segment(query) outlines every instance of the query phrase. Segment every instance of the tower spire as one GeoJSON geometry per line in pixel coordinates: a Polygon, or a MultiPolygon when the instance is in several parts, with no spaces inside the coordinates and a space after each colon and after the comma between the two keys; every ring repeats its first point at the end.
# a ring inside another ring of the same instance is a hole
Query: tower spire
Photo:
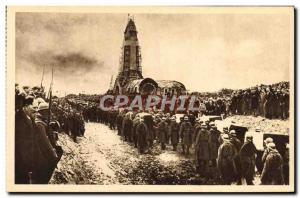
{"type": "Polygon", "coordinates": [[[116,79],[115,80],[115,84],[114,89],[118,89],[115,87],[123,86],[132,80],[141,79],[143,78],[142,74],[141,59],[141,52],[138,40],[137,33],[137,29],[134,21],[132,16],[128,13],[128,21],[124,32],[124,36],[123,45],[121,49],[121,51],[119,73],[116,79]]]}

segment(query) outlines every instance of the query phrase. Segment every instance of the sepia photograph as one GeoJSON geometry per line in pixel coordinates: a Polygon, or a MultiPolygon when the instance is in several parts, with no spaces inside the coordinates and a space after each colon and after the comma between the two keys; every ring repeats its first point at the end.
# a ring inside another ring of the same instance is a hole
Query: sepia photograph
{"type": "Polygon", "coordinates": [[[29,7],[7,6],[7,75],[7,129],[6,133],[7,147],[7,192],[153,192],[221,193],[236,192],[251,193],[255,192],[288,193],[295,192],[295,125],[294,98],[295,94],[294,51],[294,7],[83,7],[29,7]]]}

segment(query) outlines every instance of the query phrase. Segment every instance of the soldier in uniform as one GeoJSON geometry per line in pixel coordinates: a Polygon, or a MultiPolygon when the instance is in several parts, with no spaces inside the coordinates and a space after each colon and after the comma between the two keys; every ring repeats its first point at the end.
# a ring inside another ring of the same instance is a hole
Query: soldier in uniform
{"type": "Polygon", "coordinates": [[[140,122],[140,116],[138,115],[136,115],[133,120],[132,133],[131,132],[132,136],[132,138],[134,145],[134,147],[138,148],[137,147],[138,136],[137,133],[137,127],[140,122]]]}
{"type": "Polygon", "coordinates": [[[164,150],[165,150],[167,141],[168,133],[168,125],[166,121],[166,117],[163,117],[161,122],[159,123],[157,128],[159,137],[159,140],[161,145],[161,149],[164,150]]]}
{"type": "Polygon", "coordinates": [[[137,144],[139,152],[139,153],[143,154],[144,153],[147,146],[147,140],[148,128],[146,124],[144,122],[144,118],[142,117],[141,116],[140,121],[137,125],[136,129],[137,139],[137,144]]]}
{"type": "Polygon", "coordinates": [[[117,116],[116,121],[117,127],[118,135],[121,135],[122,127],[122,118],[123,120],[122,115],[120,111],[119,114],[117,116]]]}
{"type": "Polygon", "coordinates": [[[200,118],[198,118],[197,117],[196,122],[194,126],[194,130],[193,143],[195,144],[197,136],[201,129],[201,125],[203,122],[200,123],[200,118]]]}
{"type": "Polygon", "coordinates": [[[237,138],[235,130],[231,130],[229,133],[230,141],[235,147],[235,148],[237,152],[235,156],[234,157],[234,162],[236,167],[237,173],[236,177],[237,175],[236,181],[237,179],[237,183],[239,186],[242,182],[241,179],[241,166],[239,154],[242,144],[240,140],[237,138]]]}
{"type": "Polygon", "coordinates": [[[36,163],[35,164],[35,172],[33,172],[34,183],[43,184],[47,184],[49,181],[55,168],[57,163],[62,155],[62,150],[56,150],[55,141],[53,139],[53,135],[51,131],[47,126],[48,119],[49,113],[49,105],[46,103],[41,103],[38,108],[38,113],[35,120],[35,138],[37,145],[37,153],[34,155],[36,163]]]}
{"type": "Polygon", "coordinates": [[[173,151],[176,151],[177,150],[177,146],[179,142],[179,125],[180,124],[176,123],[176,118],[174,115],[171,119],[171,121],[169,129],[170,133],[169,131],[171,138],[171,142],[173,146],[173,151]]]}
{"type": "MultiPolygon", "coordinates": [[[[223,134],[229,134],[228,127],[223,127],[223,134]]],[[[219,138],[219,140],[220,146],[223,142],[223,139],[221,135],[219,138]]]]}
{"type": "Polygon", "coordinates": [[[261,177],[261,184],[264,185],[282,185],[284,184],[283,171],[282,166],[283,168],[283,161],[282,157],[278,151],[277,152],[276,146],[274,143],[270,143],[267,145],[267,149],[269,150],[265,161],[264,166],[261,177]]]}
{"type": "Polygon", "coordinates": [[[209,130],[208,132],[207,127],[204,123],[201,127],[201,129],[197,136],[195,144],[195,157],[198,167],[198,171],[199,169],[200,173],[207,177],[208,175],[209,156],[209,130]]]}
{"type": "Polygon", "coordinates": [[[158,115],[159,114],[157,114],[154,119],[154,123],[153,127],[154,133],[154,139],[159,139],[158,128],[157,130],[158,125],[161,121],[158,115]]]}
{"type": "Polygon", "coordinates": [[[229,185],[235,180],[237,172],[234,161],[234,157],[235,157],[237,152],[233,144],[229,141],[229,137],[228,134],[223,134],[222,138],[223,140],[223,142],[219,148],[218,153],[217,163],[221,178],[224,184],[229,185]]]}
{"type": "Polygon", "coordinates": [[[283,169],[284,183],[287,185],[289,185],[289,144],[286,144],[286,148],[283,156],[283,169]]]}
{"type": "Polygon", "coordinates": [[[125,141],[130,141],[131,143],[131,135],[133,123],[131,119],[131,115],[132,115],[129,111],[125,116],[124,120],[123,118],[122,129],[122,133],[124,137],[125,141]]]}
{"type": "Polygon", "coordinates": [[[216,165],[216,160],[218,156],[218,151],[220,144],[219,140],[221,136],[220,135],[220,131],[218,131],[216,126],[213,126],[211,130],[209,132],[209,141],[208,139],[209,145],[210,159],[214,168],[216,165]]]}
{"type": "Polygon", "coordinates": [[[182,124],[180,128],[180,135],[182,138],[182,144],[183,154],[189,155],[189,148],[191,147],[193,139],[193,128],[190,122],[189,123],[189,119],[186,115],[184,118],[184,122],[182,124]]]}
{"type": "Polygon", "coordinates": [[[257,151],[257,150],[254,144],[253,143],[253,136],[248,134],[245,138],[245,142],[241,148],[240,153],[241,170],[241,174],[242,178],[245,178],[247,185],[253,185],[254,176],[255,172],[255,159],[257,151]]]}
{"type": "MultiPolygon", "coordinates": [[[[33,123],[32,119],[28,116],[24,110],[24,106],[26,105],[26,101],[25,94],[20,94],[17,86],[16,85],[15,100],[15,184],[25,184],[32,183],[31,175],[34,169],[34,148],[35,150],[34,143],[34,130],[33,123]]],[[[28,105],[32,103],[32,99],[28,104],[28,105]]]]}
{"type": "Polygon", "coordinates": [[[264,140],[264,149],[265,147],[264,152],[262,156],[262,162],[264,165],[267,156],[270,150],[268,147],[269,144],[274,142],[273,139],[274,138],[269,138],[271,137],[267,138],[264,140]]]}

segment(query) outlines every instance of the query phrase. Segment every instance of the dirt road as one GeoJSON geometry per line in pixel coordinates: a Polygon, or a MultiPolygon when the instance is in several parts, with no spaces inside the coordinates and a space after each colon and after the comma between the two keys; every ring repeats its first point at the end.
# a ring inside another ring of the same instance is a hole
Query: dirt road
{"type": "Polygon", "coordinates": [[[59,143],[63,148],[65,152],[51,180],[51,183],[61,183],[92,184],[198,184],[204,181],[196,174],[193,163],[192,156],[187,158],[178,152],[174,152],[171,147],[167,147],[166,151],[161,151],[157,143],[154,144],[154,148],[147,154],[140,155],[135,147],[130,143],[123,141],[121,137],[117,135],[117,132],[110,129],[106,125],[98,123],[86,123],[86,130],[85,137],[78,138],[78,143],[74,143],[70,137],[64,133],[60,134],[59,143]]]}

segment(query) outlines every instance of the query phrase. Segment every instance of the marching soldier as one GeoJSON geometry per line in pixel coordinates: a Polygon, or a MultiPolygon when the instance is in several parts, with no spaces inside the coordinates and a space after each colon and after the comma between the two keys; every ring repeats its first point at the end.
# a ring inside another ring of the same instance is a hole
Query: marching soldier
{"type": "Polygon", "coordinates": [[[173,146],[173,151],[176,151],[177,150],[177,146],[179,142],[179,125],[180,124],[176,123],[176,118],[174,115],[171,119],[171,121],[169,129],[171,138],[171,142],[173,146]]]}
{"type": "Polygon", "coordinates": [[[194,126],[194,132],[193,141],[195,144],[197,136],[201,129],[201,123],[199,122],[200,120],[200,118],[196,118],[196,122],[194,126]]]}
{"type": "Polygon", "coordinates": [[[144,153],[147,146],[147,138],[148,128],[146,124],[144,122],[144,118],[142,117],[141,116],[140,121],[137,125],[136,129],[137,139],[137,144],[139,152],[142,154],[144,153]]]}
{"type": "Polygon", "coordinates": [[[120,111],[119,114],[117,116],[116,120],[118,135],[121,135],[122,127],[122,118],[123,120],[122,115],[120,111]]]}
{"type": "Polygon", "coordinates": [[[284,145],[286,146],[285,151],[283,157],[283,169],[284,183],[287,185],[289,185],[289,144],[284,145]]]}
{"type": "Polygon", "coordinates": [[[123,118],[122,129],[122,133],[124,137],[125,141],[130,141],[131,143],[131,136],[133,121],[132,123],[131,116],[132,115],[129,111],[125,116],[124,120],[123,118]]]}
{"type": "Polygon", "coordinates": [[[283,161],[282,157],[278,151],[277,152],[276,146],[274,143],[270,143],[267,145],[267,149],[269,150],[265,161],[264,166],[261,177],[261,184],[266,185],[282,185],[284,184],[283,171],[282,167],[283,165],[283,161]]]}
{"type": "Polygon", "coordinates": [[[133,120],[132,134],[132,139],[134,143],[134,147],[138,148],[137,147],[138,140],[137,127],[140,122],[140,116],[138,115],[136,115],[133,120]]]}
{"type": "Polygon", "coordinates": [[[195,156],[198,166],[198,170],[199,170],[201,174],[205,175],[207,178],[208,174],[209,150],[209,133],[205,124],[204,123],[201,127],[201,129],[197,136],[195,144],[195,156]]]}
{"type": "Polygon", "coordinates": [[[244,179],[245,178],[247,185],[253,185],[253,183],[255,172],[255,159],[257,151],[257,150],[254,144],[253,143],[253,136],[249,134],[245,136],[245,142],[241,148],[240,153],[241,171],[241,175],[244,179]]]}
{"type": "Polygon", "coordinates": [[[230,142],[234,145],[237,152],[235,156],[234,157],[234,162],[236,167],[237,173],[237,178],[236,178],[238,186],[239,185],[241,185],[241,167],[239,153],[242,145],[241,141],[237,138],[235,130],[231,130],[229,134],[230,138],[230,142]]]}
{"type": "MultiPolygon", "coordinates": [[[[228,131],[228,127],[223,127],[223,134],[228,134],[229,132],[228,131]]],[[[223,139],[221,135],[219,138],[219,140],[220,146],[223,142],[223,139]]]]}
{"type": "Polygon", "coordinates": [[[209,133],[209,141],[208,139],[209,145],[210,159],[214,168],[216,165],[216,160],[218,156],[218,151],[220,144],[219,140],[220,138],[220,131],[218,131],[216,126],[213,126],[209,133]]]}
{"type": "Polygon", "coordinates": [[[233,144],[229,141],[229,137],[228,134],[224,134],[222,137],[223,141],[222,145],[219,147],[218,154],[217,163],[221,178],[224,184],[229,185],[236,179],[237,170],[236,169],[234,161],[234,157],[235,157],[237,152],[233,144]]]}
{"type": "Polygon", "coordinates": [[[269,138],[271,137],[267,138],[264,140],[264,149],[265,147],[264,152],[262,156],[262,162],[264,165],[267,155],[268,157],[268,154],[270,150],[268,147],[269,144],[272,143],[273,143],[273,138],[269,138]]]}
{"type": "Polygon", "coordinates": [[[168,125],[166,121],[166,117],[163,117],[161,122],[159,123],[157,128],[159,137],[159,140],[161,145],[161,149],[164,150],[165,150],[167,141],[168,133],[168,125]]]}
{"type": "Polygon", "coordinates": [[[180,131],[180,135],[182,138],[182,144],[183,154],[188,155],[189,155],[189,148],[191,147],[193,139],[193,128],[190,122],[189,123],[189,119],[186,115],[184,118],[184,121],[181,126],[180,131]]]}

